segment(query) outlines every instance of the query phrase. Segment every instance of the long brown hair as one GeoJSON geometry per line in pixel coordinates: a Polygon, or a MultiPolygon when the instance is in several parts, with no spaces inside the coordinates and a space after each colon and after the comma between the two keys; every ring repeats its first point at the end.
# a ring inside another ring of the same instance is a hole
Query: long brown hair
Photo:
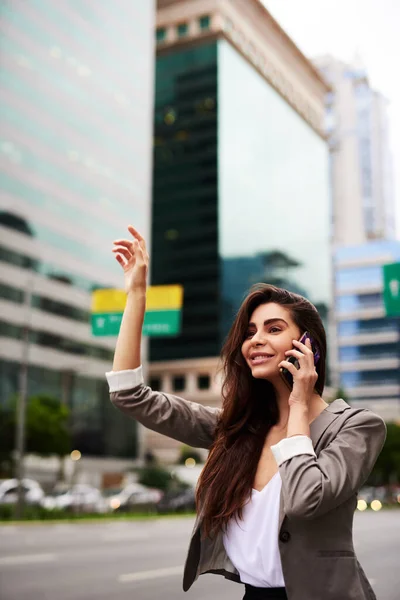
{"type": "Polygon", "coordinates": [[[270,428],[279,421],[279,411],[273,386],[269,381],[252,378],[251,371],[242,355],[241,349],[252,313],[259,305],[272,302],[289,309],[293,320],[301,332],[308,331],[320,348],[321,357],[317,365],[318,378],[315,389],[321,396],[325,385],[326,337],[322,321],[315,307],[304,297],[267,284],[256,284],[251,289],[241,306],[225,342],[221,355],[223,363],[222,410],[208,458],[199,480],[196,494],[197,506],[203,517],[202,532],[204,537],[213,535],[224,530],[232,517],[241,519],[243,508],[250,495],[265,438],[270,428]]]}

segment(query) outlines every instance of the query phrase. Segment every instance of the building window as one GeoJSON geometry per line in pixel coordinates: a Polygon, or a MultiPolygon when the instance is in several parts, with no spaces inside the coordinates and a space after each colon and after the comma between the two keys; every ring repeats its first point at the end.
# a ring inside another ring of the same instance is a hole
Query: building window
{"type": "Polygon", "coordinates": [[[166,29],[164,28],[157,28],[156,33],[156,39],[157,43],[159,43],[165,41],[166,37],[166,29]]]}
{"type": "Polygon", "coordinates": [[[174,391],[183,391],[185,388],[185,377],[183,376],[174,376],[172,382],[174,391]]]}
{"type": "Polygon", "coordinates": [[[149,380],[149,386],[154,390],[160,390],[162,385],[161,378],[162,377],[156,376],[152,376],[149,380]]]}
{"type": "Polygon", "coordinates": [[[198,389],[203,390],[209,389],[210,387],[210,376],[208,375],[199,375],[197,379],[198,389]]]}
{"type": "Polygon", "coordinates": [[[209,15],[205,15],[201,17],[200,17],[199,21],[200,29],[204,31],[210,29],[210,17],[209,15]]]}
{"type": "Polygon", "coordinates": [[[177,31],[178,37],[184,37],[187,35],[188,31],[188,24],[186,23],[182,23],[177,26],[177,31]]]}

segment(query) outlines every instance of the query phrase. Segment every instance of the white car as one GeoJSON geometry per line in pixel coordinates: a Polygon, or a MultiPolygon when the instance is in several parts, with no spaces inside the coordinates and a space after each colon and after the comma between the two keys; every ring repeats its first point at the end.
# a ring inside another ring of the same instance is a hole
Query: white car
{"type": "Polygon", "coordinates": [[[138,483],[132,483],[122,489],[104,493],[108,503],[109,509],[113,511],[120,510],[127,511],[139,506],[149,506],[156,505],[164,494],[159,490],[147,487],[138,483]]]}
{"type": "MultiPolygon", "coordinates": [[[[32,505],[40,505],[45,495],[41,485],[36,481],[25,477],[22,482],[24,497],[24,503],[32,505]]],[[[16,504],[18,497],[18,480],[14,478],[12,479],[5,480],[0,483],[0,504],[16,504]]]]}
{"type": "Polygon", "coordinates": [[[82,512],[103,513],[107,511],[107,504],[98,488],[85,484],[76,484],[70,488],[60,487],[56,487],[54,491],[43,498],[42,506],[48,510],[61,509],[82,512]]]}

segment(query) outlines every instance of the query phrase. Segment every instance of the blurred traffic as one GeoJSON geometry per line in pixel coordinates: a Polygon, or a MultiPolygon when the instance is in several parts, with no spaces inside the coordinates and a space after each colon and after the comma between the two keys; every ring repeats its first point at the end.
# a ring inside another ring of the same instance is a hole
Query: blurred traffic
{"type": "MultiPolygon", "coordinates": [[[[184,512],[195,512],[195,489],[188,485],[168,491],[147,487],[139,483],[130,483],[124,487],[101,490],[91,485],[85,484],[77,484],[70,486],[63,484],[58,484],[46,493],[39,482],[25,477],[22,481],[22,488],[27,517],[48,519],[55,518],[72,518],[78,515],[110,515],[114,513],[130,515],[149,515],[184,512]]],[[[0,520],[14,519],[14,509],[18,499],[18,479],[0,480],[0,520]]]]}
{"type": "Polygon", "coordinates": [[[329,361],[324,398],[328,403],[340,397],[355,408],[373,410],[387,422],[387,441],[357,500],[356,523],[371,581],[375,580],[383,600],[397,600],[400,571],[393,568],[400,503],[400,92],[398,77],[400,3],[382,0],[377,11],[374,2],[321,3],[317,0],[247,0],[232,2],[178,0],[0,2],[0,523],[0,571],[7,568],[4,600],[59,598],[178,598],[180,582],[164,590],[163,570],[152,579],[156,554],[170,577],[176,577],[183,560],[183,534],[190,532],[189,521],[177,519],[178,543],[163,547],[162,524],[176,534],[165,515],[179,513],[194,516],[196,483],[208,453],[149,431],[112,408],[105,373],[110,371],[125,300],[122,277],[110,249],[131,222],[149,240],[150,270],[142,353],[146,385],[204,406],[221,407],[220,349],[244,294],[254,282],[266,282],[306,296],[319,311],[328,333],[329,361]],[[66,563],[60,559],[56,543],[70,549],[70,531],[86,550],[80,554],[77,542],[66,563]],[[30,534],[15,521],[61,521],[30,534]],[[116,594],[115,583],[139,586],[116,594]],[[91,555],[104,567],[91,570],[91,555]],[[71,520],[79,521],[79,531],[68,529],[71,520]],[[76,572],[82,576],[68,597],[76,572]],[[43,571],[27,567],[42,560],[43,571]],[[10,571],[21,567],[23,578],[10,571]]]}

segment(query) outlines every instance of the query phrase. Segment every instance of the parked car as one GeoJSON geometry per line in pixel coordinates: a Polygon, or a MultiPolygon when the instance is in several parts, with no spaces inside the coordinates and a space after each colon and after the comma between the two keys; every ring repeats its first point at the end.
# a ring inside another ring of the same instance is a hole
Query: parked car
{"type": "Polygon", "coordinates": [[[194,488],[186,488],[188,489],[167,492],[164,496],[158,503],[156,508],[159,513],[178,512],[195,511],[196,507],[195,498],[195,492],[194,488]]]}
{"type": "Polygon", "coordinates": [[[377,500],[383,504],[388,504],[395,503],[397,499],[397,495],[395,486],[365,486],[359,491],[358,496],[358,500],[364,500],[369,506],[375,500],[377,500]]]}
{"type": "Polygon", "coordinates": [[[87,484],[76,484],[69,488],[62,486],[55,487],[55,489],[42,500],[42,506],[48,510],[61,509],[72,511],[90,513],[105,513],[107,510],[107,504],[99,489],[87,484]]]}
{"type": "MultiPolygon", "coordinates": [[[[38,482],[28,478],[24,478],[22,481],[23,492],[24,496],[24,502],[32,506],[41,504],[41,502],[44,497],[44,491],[38,482]]],[[[18,480],[15,478],[5,480],[0,483],[0,504],[16,504],[18,497],[18,480]]]]}
{"type": "Polygon", "coordinates": [[[107,500],[108,506],[110,511],[126,512],[151,509],[155,507],[164,494],[159,490],[153,488],[149,488],[139,483],[132,483],[123,488],[106,491],[103,494],[107,500]]]}

